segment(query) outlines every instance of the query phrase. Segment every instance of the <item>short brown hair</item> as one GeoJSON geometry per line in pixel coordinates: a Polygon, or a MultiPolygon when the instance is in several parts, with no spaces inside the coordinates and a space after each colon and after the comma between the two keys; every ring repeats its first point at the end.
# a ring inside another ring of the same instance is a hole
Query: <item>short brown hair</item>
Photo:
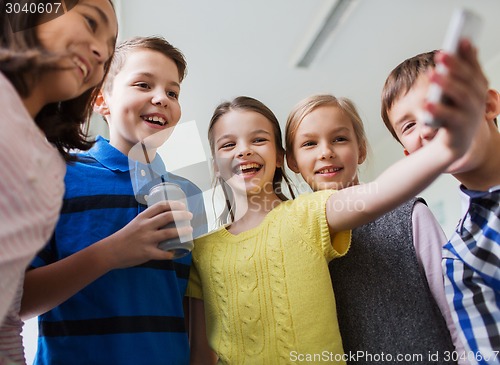
{"type": "Polygon", "coordinates": [[[113,59],[107,76],[104,82],[104,90],[108,92],[112,89],[113,81],[114,77],[118,74],[124,65],[127,55],[131,52],[138,49],[145,49],[159,52],[164,55],[175,63],[177,67],[180,82],[182,82],[187,73],[187,64],[184,56],[180,50],[173,46],[161,36],[152,36],[148,37],[134,37],[122,42],[116,47],[113,59]]]}
{"type": "Polygon", "coordinates": [[[393,70],[391,72],[387,78],[382,91],[381,102],[381,116],[387,128],[398,142],[400,142],[392,125],[390,122],[388,114],[394,103],[398,98],[406,94],[412,87],[418,78],[429,69],[435,67],[434,55],[438,52],[435,50],[433,51],[419,54],[402,62],[393,70]]]}

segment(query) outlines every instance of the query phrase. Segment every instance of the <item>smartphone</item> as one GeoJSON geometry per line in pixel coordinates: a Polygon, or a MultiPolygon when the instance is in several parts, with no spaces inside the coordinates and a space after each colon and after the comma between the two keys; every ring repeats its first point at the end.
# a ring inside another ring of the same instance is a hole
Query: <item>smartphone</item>
{"type": "MultiPolygon", "coordinates": [[[[476,44],[477,40],[482,24],[482,18],[477,14],[470,10],[462,8],[458,8],[454,12],[450,21],[445,38],[443,43],[442,50],[450,54],[457,54],[460,40],[465,38],[469,40],[472,44],[476,44]]],[[[434,83],[431,83],[427,96],[427,100],[432,103],[436,103],[440,101],[446,102],[446,96],[442,94],[442,90],[440,86],[434,83]]],[[[430,113],[425,112],[423,116],[424,123],[435,128],[439,128],[441,124],[439,120],[435,120],[430,113]]],[[[439,63],[436,67],[436,72],[442,74],[446,74],[449,70],[443,65],[439,63]]]]}

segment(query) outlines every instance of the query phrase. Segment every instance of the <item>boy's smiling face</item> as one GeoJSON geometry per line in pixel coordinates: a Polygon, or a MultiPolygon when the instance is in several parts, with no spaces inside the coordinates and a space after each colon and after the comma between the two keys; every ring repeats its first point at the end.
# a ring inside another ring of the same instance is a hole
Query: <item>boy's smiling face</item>
{"type": "Polygon", "coordinates": [[[425,74],[421,74],[417,79],[409,91],[395,100],[391,108],[388,112],[388,116],[392,126],[399,140],[404,147],[407,154],[414,152],[423,146],[434,137],[436,130],[425,125],[418,120],[423,111],[428,88],[430,84],[429,78],[425,74]]]}
{"type": "Polygon", "coordinates": [[[162,140],[159,145],[167,139],[170,133],[179,121],[181,114],[181,108],[179,103],[180,83],[178,69],[174,61],[159,52],[143,48],[139,48],[129,53],[123,66],[113,80],[112,88],[109,93],[104,92],[104,104],[100,108],[99,112],[106,117],[110,130],[110,144],[126,155],[133,146],[159,131],[167,131],[160,134],[162,140]]]}
{"type": "MultiPolygon", "coordinates": [[[[395,100],[391,108],[388,112],[389,120],[405,150],[406,155],[413,153],[432,140],[436,134],[437,130],[427,126],[420,120],[426,100],[427,93],[430,81],[426,74],[422,74],[417,79],[409,91],[395,100]]],[[[471,174],[475,174],[477,170],[487,158],[486,153],[486,149],[482,147],[482,142],[489,140],[488,122],[484,121],[479,128],[473,141],[468,151],[463,157],[456,161],[447,169],[447,173],[453,174],[457,179],[462,180],[463,175],[471,174]]]]}

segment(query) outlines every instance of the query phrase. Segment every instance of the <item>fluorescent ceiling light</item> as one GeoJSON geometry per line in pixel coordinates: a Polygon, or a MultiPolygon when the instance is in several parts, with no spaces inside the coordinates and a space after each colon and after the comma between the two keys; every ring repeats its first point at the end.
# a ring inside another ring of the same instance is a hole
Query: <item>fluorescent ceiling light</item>
{"type": "Polygon", "coordinates": [[[331,5],[329,10],[323,20],[319,22],[318,28],[313,37],[303,49],[298,60],[295,64],[296,67],[305,68],[309,67],[315,58],[330,36],[338,26],[342,18],[345,14],[347,10],[355,0],[338,0],[331,5]]]}

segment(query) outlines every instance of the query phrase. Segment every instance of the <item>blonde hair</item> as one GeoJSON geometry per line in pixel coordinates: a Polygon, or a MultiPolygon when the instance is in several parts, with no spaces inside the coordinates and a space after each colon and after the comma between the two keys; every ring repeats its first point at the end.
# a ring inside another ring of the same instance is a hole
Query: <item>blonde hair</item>
{"type": "Polygon", "coordinates": [[[285,147],[288,154],[293,157],[293,142],[295,138],[297,130],[305,116],[309,114],[317,108],[325,106],[332,106],[340,109],[350,120],[352,124],[359,148],[361,156],[366,157],[368,148],[368,143],[362,120],[353,102],[347,98],[338,98],[332,95],[326,94],[321,94],[319,95],[314,95],[300,101],[291,111],[287,119],[285,131],[285,147]]]}

